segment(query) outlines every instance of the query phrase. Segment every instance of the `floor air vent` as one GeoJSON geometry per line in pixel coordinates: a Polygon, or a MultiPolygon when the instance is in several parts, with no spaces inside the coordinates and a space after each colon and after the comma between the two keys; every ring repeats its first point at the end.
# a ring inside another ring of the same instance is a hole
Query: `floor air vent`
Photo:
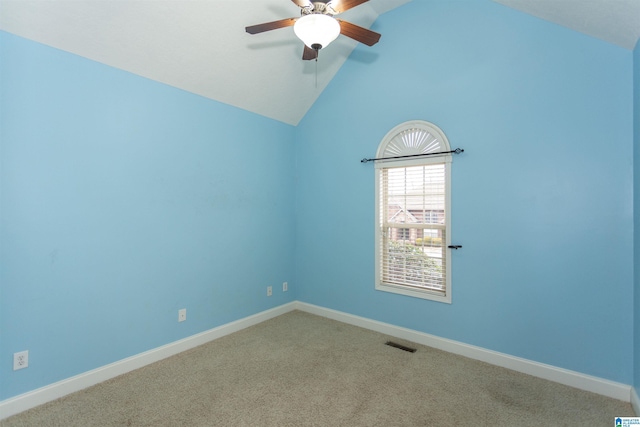
{"type": "Polygon", "coordinates": [[[389,341],[385,343],[385,344],[392,347],[400,349],[407,352],[414,353],[418,350],[417,349],[408,347],[391,341],[389,341]]]}

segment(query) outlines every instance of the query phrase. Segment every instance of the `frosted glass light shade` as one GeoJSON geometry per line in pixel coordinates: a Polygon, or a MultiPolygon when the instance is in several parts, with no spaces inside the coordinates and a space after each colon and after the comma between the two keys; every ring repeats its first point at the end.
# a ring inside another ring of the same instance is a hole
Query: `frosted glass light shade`
{"type": "Polygon", "coordinates": [[[330,16],[319,14],[310,14],[299,18],[294,25],[294,31],[297,37],[301,39],[305,45],[310,48],[318,50],[327,46],[340,35],[340,25],[337,20],[330,16]]]}

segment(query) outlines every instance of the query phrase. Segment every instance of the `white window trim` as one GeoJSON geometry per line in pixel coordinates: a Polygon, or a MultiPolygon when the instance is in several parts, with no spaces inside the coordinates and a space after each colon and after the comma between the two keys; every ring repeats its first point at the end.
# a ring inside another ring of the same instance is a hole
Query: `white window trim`
{"type": "MultiPolygon", "coordinates": [[[[452,158],[451,154],[439,156],[430,156],[415,158],[377,161],[375,165],[375,229],[375,290],[389,292],[419,298],[451,304],[452,300],[451,259],[451,215],[451,168],[452,158]],[[381,240],[380,195],[380,169],[395,167],[403,167],[423,165],[445,163],[445,222],[446,226],[445,243],[446,263],[445,261],[446,290],[444,295],[423,290],[381,282],[381,268],[382,250],[381,240]]],[[[404,131],[417,128],[425,130],[435,137],[440,144],[434,151],[439,152],[446,152],[451,151],[450,145],[443,131],[434,124],[424,121],[409,121],[399,125],[387,133],[379,145],[376,158],[391,157],[424,153],[407,147],[400,152],[396,149],[392,154],[388,150],[389,143],[397,136],[404,131]]]]}

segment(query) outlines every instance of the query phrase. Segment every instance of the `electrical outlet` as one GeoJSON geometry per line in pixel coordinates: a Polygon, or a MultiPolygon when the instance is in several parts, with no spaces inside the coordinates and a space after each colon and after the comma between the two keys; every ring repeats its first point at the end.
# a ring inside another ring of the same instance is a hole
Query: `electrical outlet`
{"type": "Polygon", "coordinates": [[[186,308],[182,309],[180,309],[178,313],[178,322],[182,322],[186,320],[186,308]]]}
{"type": "Polygon", "coordinates": [[[23,369],[28,367],[28,351],[29,350],[25,351],[14,353],[13,364],[13,368],[14,372],[16,370],[23,369]]]}
{"type": "Polygon", "coordinates": [[[272,286],[268,286],[267,289],[267,295],[268,297],[272,296],[272,286]]]}
{"type": "Polygon", "coordinates": [[[287,282],[283,282],[282,287],[283,292],[287,292],[288,290],[288,284],[287,282]]]}

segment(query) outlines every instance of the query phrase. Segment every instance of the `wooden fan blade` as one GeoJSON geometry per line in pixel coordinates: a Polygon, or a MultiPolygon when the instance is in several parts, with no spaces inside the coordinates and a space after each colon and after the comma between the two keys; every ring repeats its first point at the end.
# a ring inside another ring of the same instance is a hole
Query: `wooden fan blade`
{"type": "Polygon", "coordinates": [[[302,8],[312,6],[312,2],[309,0],[292,0],[292,2],[302,8]]]}
{"type": "Polygon", "coordinates": [[[317,58],[318,53],[316,50],[312,49],[305,45],[304,44],[304,49],[302,59],[305,60],[313,60],[317,58]]]}
{"type": "Polygon", "coordinates": [[[381,34],[372,31],[343,20],[338,20],[340,24],[341,30],[341,34],[353,39],[369,46],[373,46],[380,40],[381,34]]]}
{"type": "Polygon", "coordinates": [[[328,5],[329,6],[338,13],[341,13],[368,1],[370,0],[331,0],[328,5]]]}
{"type": "Polygon", "coordinates": [[[286,19],[265,23],[246,27],[246,32],[252,34],[256,34],[285,27],[293,26],[298,18],[289,18],[286,19]]]}

